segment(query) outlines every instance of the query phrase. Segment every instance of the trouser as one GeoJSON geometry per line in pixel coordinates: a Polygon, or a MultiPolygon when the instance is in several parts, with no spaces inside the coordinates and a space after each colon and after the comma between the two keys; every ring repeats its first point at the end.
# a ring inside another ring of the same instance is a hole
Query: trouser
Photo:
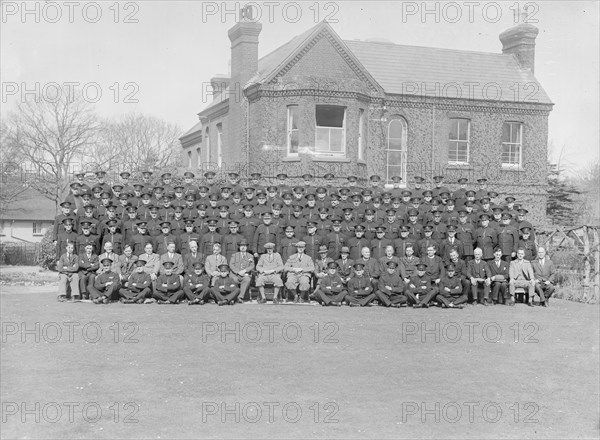
{"type": "Polygon", "coordinates": [[[78,273],[59,273],[59,293],[62,294],[67,295],[67,286],[70,286],[72,296],[79,296],[80,294],[79,276],[78,273]]]}
{"type": "Polygon", "coordinates": [[[183,289],[180,288],[176,290],[160,291],[162,290],[155,290],[153,294],[154,298],[160,301],[168,301],[173,304],[177,302],[178,300],[183,299],[185,295],[183,289]]]}
{"type": "Polygon", "coordinates": [[[79,288],[80,294],[86,294],[89,292],[88,287],[94,283],[95,279],[95,274],[93,273],[88,273],[80,272],[79,275],[79,288]]]}
{"type": "Polygon", "coordinates": [[[551,297],[554,292],[555,288],[555,286],[551,284],[549,285],[542,284],[541,282],[536,282],[535,286],[535,290],[537,294],[538,294],[540,298],[540,302],[544,302],[551,297]]]}
{"type": "Polygon", "coordinates": [[[375,293],[376,298],[385,306],[388,307],[393,304],[407,304],[407,298],[404,294],[385,291],[380,290],[376,290],[375,293]]]}
{"type": "Polygon", "coordinates": [[[438,291],[437,287],[433,287],[429,289],[407,289],[405,293],[409,305],[416,304],[427,304],[433,299],[434,299],[438,291]]]}
{"type": "Polygon", "coordinates": [[[504,300],[508,299],[509,296],[507,286],[507,281],[493,281],[491,284],[491,295],[493,301],[504,300]]]}
{"type": "Polygon", "coordinates": [[[348,293],[347,290],[342,290],[339,292],[335,292],[324,290],[317,288],[314,293],[314,295],[317,301],[325,305],[329,305],[333,302],[342,302],[348,293]]]}
{"type": "Polygon", "coordinates": [[[449,306],[452,302],[452,304],[457,305],[464,303],[468,301],[468,297],[466,294],[462,294],[459,296],[454,296],[450,295],[446,296],[441,294],[436,295],[436,300],[443,303],[444,305],[449,306]]]}
{"type": "Polygon", "coordinates": [[[188,300],[192,301],[197,299],[198,300],[204,300],[211,295],[209,287],[195,288],[193,289],[187,286],[183,288],[184,293],[188,300]]]}
{"type": "Polygon", "coordinates": [[[92,285],[89,285],[88,288],[90,295],[90,299],[97,299],[106,296],[110,300],[114,300],[118,299],[119,295],[119,287],[120,287],[118,283],[114,283],[114,284],[104,287],[101,290],[92,285]]]}
{"type": "Polygon", "coordinates": [[[532,280],[526,280],[522,279],[518,280],[511,279],[509,282],[509,292],[512,299],[515,295],[515,288],[528,288],[529,301],[533,301],[533,299],[535,288],[535,282],[532,280]]]}
{"type": "Polygon", "coordinates": [[[119,295],[124,298],[130,300],[136,301],[147,298],[152,296],[150,287],[145,287],[147,288],[140,289],[133,287],[127,288],[119,288],[119,295]]]}
{"type": "Polygon", "coordinates": [[[251,283],[251,278],[250,274],[245,274],[244,276],[240,276],[232,273],[230,275],[233,280],[240,285],[240,296],[242,300],[245,300],[251,283]]]}
{"type": "Polygon", "coordinates": [[[477,281],[475,285],[471,284],[471,296],[472,302],[477,302],[481,303],[484,301],[488,301],[490,297],[490,286],[483,281],[477,281]]]}
{"type": "Polygon", "coordinates": [[[361,306],[366,306],[370,304],[377,296],[373,293],[361,293],[353,292],[346,295],[344,299],[349,303],[358,304],[361,306]]]}
{"type": "Polygon", "coordinates": [[[227,302],[236,300],[238,296],[239,296],[241,292],[239,287],[236,287],[230,290],[222,289],[216,287],[212,287],[210,291],[214,299],[218,302],[223,301],[227,301],[227,302]]]}
{"type": "Polygon", "coordinates": [[[286,288],[294,292],[298,286],[301,291],[307,291],[311,288],[310,284],[311,278],[309,274],[303,273],[299,274],[288,272],[285,284],[286,288]]]}

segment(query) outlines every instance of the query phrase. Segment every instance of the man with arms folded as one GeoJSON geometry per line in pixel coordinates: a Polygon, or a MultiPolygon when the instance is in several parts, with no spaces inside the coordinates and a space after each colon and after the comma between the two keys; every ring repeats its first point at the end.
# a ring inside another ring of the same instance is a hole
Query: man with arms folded
{"type": "Polygon", "coordinates": [[[449,263],[446,267],[439,285],[439,293],[436,298],[439,302],[443,303],[443,307],[452,308],[463,308],[462,304],[468,300],[468,296],[463,290],[463,286],[460,278],[455,276],[455,267],[453,263],[449,263]]]}
{"type": "Polygon", "coordinates": [[[151,277],[145,270],[146,261],[139,259],[134,262],[135,270],[128,278],[126,287],[120,288],[119,291],[123,303],[128,304],[136,303],[140,304],[144,302],[145,299],[151,297],[152,289],[152,282],[151,277]]]}
{"type": "Polygon", "coordinates": [[[386,264],[386,268],[380,276],[378,283],[378,288],[375,293],[376,297],[383,306],[398,308],[403,304],[407,304],[407,299],[404,294],[405,286],[403,281],[397,270],[398,264],[396,261],[388,261],[386,264]]]}
{"type": "Polygon", "coordinates": [[[321,278],[318,286],[314,293],[315,298],[324,306],[341,306],[343,300],[348,293],[344,286],[342,279],[337,272],[337,263],[331,260],[327,265],[327,274],[321,278]]]}
{"type": "Polygon", "coordinates": [[[192,266],[192,270],[185,275],[183,286],[183,290],[188,300],[188,305],[198,304],[203,305],[208,297],[211,295],[210,286],[210,279],[207,275],[203,273],[203,264],[200,262],[195,262],[192,266]]]}

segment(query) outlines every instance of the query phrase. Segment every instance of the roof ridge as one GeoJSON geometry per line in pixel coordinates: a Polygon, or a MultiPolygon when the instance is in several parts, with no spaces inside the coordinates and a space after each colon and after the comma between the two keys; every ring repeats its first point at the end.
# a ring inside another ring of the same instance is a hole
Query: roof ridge
{"type": "Polygon", "coordinates": [[[351,43],[374,44],[385,45],[401,47],[406,47],[424,49],[430,49],[443,51],[456,52],[470,53],[488,55],[506,56],[512,54],[507,54],[492,52],[479,51],[460,49],[453,49],[428,46],[413,45],[403,44],[392,42],[365,41],[361,40],[342,40],[346,43],[351,43]]]}

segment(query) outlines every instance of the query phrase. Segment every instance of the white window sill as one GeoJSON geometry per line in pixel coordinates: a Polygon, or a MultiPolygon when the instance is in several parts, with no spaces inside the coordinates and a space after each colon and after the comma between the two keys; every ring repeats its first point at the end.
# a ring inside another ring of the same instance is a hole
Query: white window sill
{"type": "Polygon", "coordinates": [[[349,163],[350,161],[351,160],[344,156],[335,156],[319,155],[317,154],[312,156],[312,160],[315,162],[334,162],[349,163]]]}
{"type": "Polygon", "coordinates": [[[507,171],[515,171],[519,172],[524,171],[524,167],[523,169],[522,165],[514,164],[501,164],[501,169],[507,171]]]}
{"type": "Polygon", "coordinates": [[[299,156],[287,156],[281,159],[283,160],[281,161],[286,162],[300,162],[301,160],[299,156]]]}

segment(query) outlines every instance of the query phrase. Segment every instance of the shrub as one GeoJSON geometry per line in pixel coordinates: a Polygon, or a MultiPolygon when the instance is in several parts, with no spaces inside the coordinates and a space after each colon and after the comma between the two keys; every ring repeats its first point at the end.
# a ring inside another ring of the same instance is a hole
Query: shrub
{"type": "Polygon", "coordinates": [[[41,250],[37,258],[36,263],[44,269],[55,270],[55,267],[57,258],[56,251],[56,247],[52,240],[52,229],[49,227],[41,242],[41,250]]]}

